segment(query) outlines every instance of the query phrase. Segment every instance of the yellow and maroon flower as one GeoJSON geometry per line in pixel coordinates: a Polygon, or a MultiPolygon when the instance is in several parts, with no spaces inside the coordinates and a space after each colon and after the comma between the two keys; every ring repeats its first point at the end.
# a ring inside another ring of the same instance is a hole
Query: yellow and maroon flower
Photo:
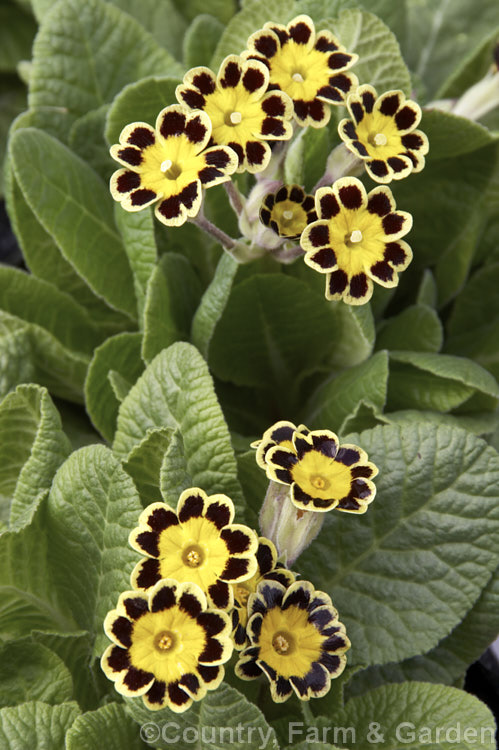
{"type": "Polygon", "coordinates": [[[301,700],[324,696],[330,689],[332,680],[342,673],[346,664],[346,653],[351,644],[329,596],[325,593],[315,590],[312,584],[306,581],[295,582],[287,589],[278,582],[266,581],[259,585],[257,592],[250,597],[247,632],[250,643],[241,653],[235,671],[240,678],[248,680],[258,677],[263,673],[269,678],[272,698],[276,702],[282,702],[288,699],[294,691],[301,700]]]}
{"type": "Polygon", "coordinates": [[[122,695],[130,697],[141,696],[147,708],[157,710],[167,706],[175,712],[183,712],[195,701],[201,700],[209,690],[215,690],[220,684],[224,675],[223,664],[230,659],[233,649],[230,617],[223,611],[208,609],[205,595],[197,585],[167,579],[161,581],[146,594],[135,591],[124,592],[119,598],[117,608],[108,613],[104,623],[105,632],[113,643],[102,655],[101,665],[106,676],[115,683],[116,690],[122,695]]]}
{"type": "Polygon", "coordinates": [[[313,196],[307,194],[299,185],[284,185],[276,193],[268,193],[263,200],[260,212],[260,219],[262,223],[270,228],[281,237],[289,239],[295,239],[299,238],[307,224],[317,220],[317,215],[315,211],[315,201],[313,196]]]}
{"type": "Polygon", "coordinates": [[[251,579],[234,585],[234,608],[232,614],[234,642],[237,650],[243,648],[247,641],[246,632],[246,627],[248,619],[248,601],[251,594],[256,592],[258,585],[265,580],[271,580],[279,582],[287,589],[295,580],[295,575],[277,560],[277,552],[273,543],[264,537],[260,537],[258,549],[256,554],[258,565],[258,570],[251,579]]]}
{"type": "Polygon", "coordinates": [[[376,90],[371,85],[362,85],[347,98],[347,106],[352,120],[344,119],[339,123],[338,131],[347,148],[364,161],[367,172],[375,182],[386,183],[404,178],[412,172],[419,172],[424,168],[426,155],[429,149],[427,136],[421,131],[416,129],[421,119],[421,110],[418,104],[411,100],[406,100],[404,93],[398,90],[389,91],[378,97],[376,90]]]}
{"type": "Polygon", "coordinates": [[[143,122],[136,122],[126,126],[120,134],[119,143],[112,146],[110,150],[112,157],[125,167],[113,173],[110,182],[111,195],[128,211],[137,211],[156,203],[155,216],[167,226],[179,226],[199,213],[202,201],[202,190],[228,180],[237,167],[237,156],[233,150],[224,146],[206,148],[211,136],[212,125],[209,118],[203,111],[191,112],[186,106],[172,105],[162,110],[157,117],[155,128],[143,122]]]}
{"type": "Polygon", "coordinates": [[[377,467],[369,461],[366,452],[354,444],[344,444],[340,446],[336,434],[328,430],[315,430],[306,434],[294,432],[291,447],[279,445],[270,448],[265,457],[268,476],[274,481],[291,486],[291,499],[295,506],[303,510],[325,512],[333,509],[355,513],[365,513],[369,503],[375,498],[376,488],[372,480],[378,473],[377,467]]]}
{"type": "Polygon", "coordinates": [[[347,95],[358,83],[358,78],[347,70],[357,61],[358,56],[347,52],[331,32],[324,30],[316,33],[312,19],[306,15],[299,15],[286,26],[270,22],[265,24],[263,28],[248,38],[248,49],[242,56],[262,61],[268,66],[270,73],[270,85],[287,93],[293,101],[295,119],[300,126],[324,127],[328,122],[331,114],[330,105],[340,105],[344,103],[347,95]]]}
{"type": "Polygon", "coordinates": [[[293,436],[296,431],[302,434],[308,434],[309,430],[303,425],[296,426],[295,424],[289,421],[282,420],[277,422],[265,431],[261,439],[251,443],[251,447],[256,449],[255,459],[259,467],[266,471],[267,469],[266,457],[268,450],[272,447],[277,445],[289,448],[293,448],[293,436]]]}
{"type": "Polygon", "coordinates": [[[192,68],[184,78],[183,84],[176,88],[177,99],[189,107],[202,110],[209,116],[212,124],[212,142],[218,145],[227,145],[238,154],[238,171],[260,172],[268,165],[271,155],[271,149],[268,141],[287,140],[292,136],[292,103],[286,93],[278,91],[269,92],[269,72],[264,64],[256,60],[245,60],[235,55],[230,55],[223,61],[217,76],[207,67],[192,68]]]}
{"type": "Polygon", "coordinates": [[[176,510],[164,503],[158,502],[151,504],[144,510],[139,519],[139,526],[130,533],[129,541],[132,547],[148,557],[139,562],[132,573],[131,582],[134,588],[146,590],[164,578],[173,578],[180,582],[194,582],[206,593],[210,605],[222,609],[233,608],[233,592],[230,584],[239,583],[251,578],[257,570],[256,551],[258,547],[257,535],[247,526],[233,523],[234,513],[233,503],[227,496],[219,494],[208,497],[200,488],[191,488],[181,493],[176,510]]]}
{"type": "Polygon", "coordinates": [[[320,273],[327,274],[326,287],[326,298],[333,300],[343,299],[348,304],[364,304],[372,297],[373,280],[385,287],[395,287],[398,283],[398,272],[406,269],[412,258],[411,247],[401,239],[412,228],[412,217],[408,212],[398,211],[389,187],[379,186],[367,194],[364,185],[357,178],[345,177],[336,181],[332,187],[319,188],[315,195],[316,209],[319,219],[306,227],[301,237],[301,245],[305,253],[304,262],[320,273]]]}

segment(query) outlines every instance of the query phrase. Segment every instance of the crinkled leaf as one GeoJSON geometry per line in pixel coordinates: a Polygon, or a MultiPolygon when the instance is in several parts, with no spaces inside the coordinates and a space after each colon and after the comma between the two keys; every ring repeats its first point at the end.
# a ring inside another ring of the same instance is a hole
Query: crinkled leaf
{"type": "Polygon", "coordinates": [[[143,370],[144,366],[140,356],[142,336],[137,333],[122,333],[105,341],[102,345],[95,350],[94,356],[89,366],[85,386],[86,409],[94,425],[108,441],[112,441],[115,433],[119,403],[108,376],[111,371],[118,373],[128,381],[134,383],[143,370]]]}
{"type": "Polygon", "coordinates": [[[207,13],[217,18],[222,24],[226,24],[231,18],[236,11],[237,7],[236,0],[190,0],[188,4],[178,0],[173,0],[174,3],[188,20],[192,20],[201,13],[207,13]]]}
{"type": "Polygon", "coordinates": [[[126,253],[132,270],[135,293],[139,314],[139,322],[142,329],[144,325],[143,315],[148,282],[155,269],[157,260],[157,250],[154,232],[153,215],[148,209],[140,212],[127,212],[119,205],[115,206],[115,217],[118,228],[121,234],[126,253]]]}
{"type": "Polygon", "coordinates": [[[483,215],[482,206],[478,206],[476,210],[463,230],[440,258],[435,268],[435,277],[438,288],[439,307],[443,307],[460,292],[466,282],[483,229],[483,215]]]}
{"type": "Polygon", "coordinates": [[[419,287],[416,301],[418,305],[425,305],[431,308],[435,308],[437,305],[437,296],[438,292],[436,282],[433,274],[430,269],[425,269],[422,276],[421,283],[419,287]]]}
{"type": "Polygon", "coordinates": [[[128,547],[128,535],[136,523],[142,508],[135,486],[111,451],[103,446],[88,446],[72,454],[59,470],[52,485],[47,508],[47,525],[50,538],[49,561],[54,578],[80,627],[89,631],[95,639],[94,653],[99,654],[108,642],[102,630],[102,623],[107,612],[115,606],[119,593],[129,587],[129,577],[138,556],[128,547]]]}
{"type": "Polygon", "coordinates": [[[74,122],[69,133],[68,144],[72,150],[106,181],[108,181],[116,165],[109,154],[109,150],[104,133],[109,104],[103,104],[98,108],[85,113],[74,122]]]}
{"type": "Polygon", "coordinates": [[[433,160],[457,157],[479,149],[495,141],[497,137],[486,128],[481,125],[466,118],[436,109],[431,109],[423,112],[420,128],[425,132],[429,139],[431,158],[433,160]]]}
{"type": "Polygon", "coordinates": [[[19,62],[31,58],[31,48],[36,31],[36,24],[32,16],[13,2],[7,0],[0,8],[0,73],[8,72],[15,73],[19,62]]]}
{"type": "Polygon", "coordinates": [[[178,59],[181,59],[182,41],[187,26],[187,22],[182,15],[181,9],[177,9],[175,0],[163,0],[159,3],[155,0],[110,0],[114,5],[134,17],[156,40],[162,46],[178,59]]]}
{"type": "Polygon", "coordinates": [[[149,431],[142,441],[132,449],[127,459],[123,464],[124,469],[131,476],[138,491],[144,508],[151,503],[163,500],[160,488],[160,472],[165,455],[172,442],[172,430],[165,428],[159,428],[149,431]]]}
{"type": "Polygon", "coordinates": [[[52,706],[40,701],[33,701],[14,707],[8,707],[0,709],[0,750],[27,750],[27,748],[36,748],[42,750],[65,750],[65,734],[80,713],[78,706],[73,702],[68,702],[61,705],[52,706]]]}
{"type": "Polygon", "coordinates": [[[464,57],[458,66],[454,68],[449,77],[437,93],[437,98],[456,98],[460,96],[475,84],[490,70],[493,58],[493,53],[499,37],[499,25],[486,35],[471,52],[464,57]]]}
{"type": "Polygon", "coordinates": [[[349,435],[347,440],[361,446],[380,470],[376,478],[377,496],[365,515],[359,516],[334,512],[327,514],[324,530],[301,558],[301,572],[305,579],[309,574],[317,587],[330,593],[353,644],[350,663],[369,665],[387,663],[423,653],[434,647],[455,628],[478,598],[484,585],[497,566],[499,523],[499,456],[484,441],[461,429],[419,423],[402,426],[380,426],[357,435],[349,435]]]}
{"type": "Polygon", "coordinates": [[[203,356],[207,357],[210,344],[217,324],[228,301],[234,279],[239,266],[237,262],[228,254],[224,252],[219,261],[215,273],[201,300],[192,322],[191,337],[192,342],[199,350],[203,356]]]}
{"type": "Polygon", "coordinates": [[[167,104],[176,102],[175,93],[176,86],[181,82],[181,78],[165,76],[151,76],[149,71],[149,77],[128,85],[116,96],[111,106],[107,117],[106,132],[106,138],[110,144],[116,143],[123,128],[128,124],[135,121],[144,121],[154,125],[158,114],[167,104]]]}
{"type": "Polygon", "coordinates": [[[443,328],[437,313],[429,306],[422,304],[418,304],[407,307],[395,317],[389,318],[379,332],[376,339],[376,349],[403,350],[426,352],[439,352],[443,342],[443,328]]]}
{"type": "Polygon", "coordinates": [[[10,641],[3,645],[0,651],[0,707],[11,706],[31,700],[41,701],[53,705],[62,703],[72,699],[73,687],[71,675],[64,663],[54,652],[41,644],[32,642],[28,637],[15,641],[10,641]]]}
{"type": "Polygon", "coordinates": [[[149,746],[142,741],[140,730],[135,721],[127,714],[124,705],[112,702],[97,709],[78,716],[66,735],[66,750],[94,750],[101,745],[103,738],[106,737],[106,749],[111,750],[144,750],[149,746]]]}
{"type": "Polygon", "coordinates": [[[224,26],[218,19],[213,16],[204,13],[194,18],[184,37],[183,44],[183,56],[186,66],[189,68],[202,65],[208,66],[212,58],[218,42],[224,30],[224,26]]]}
{"type": "Polygon", "coordinates": [[[181,434],[177,428],[171,437],[170,442],[164,456],[160,470],[160,489],[163,500],[171,506],[175,508],[180,495],[184,490],[196,485],[196,482],[190,473],[185,452],[184,442],[181,434]]]}

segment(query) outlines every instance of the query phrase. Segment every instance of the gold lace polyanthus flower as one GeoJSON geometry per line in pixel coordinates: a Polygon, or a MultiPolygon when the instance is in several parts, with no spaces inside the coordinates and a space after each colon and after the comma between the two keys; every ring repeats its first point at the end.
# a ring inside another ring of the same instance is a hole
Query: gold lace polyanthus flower
{"type": "Polygon", "coordinates": [[[242,56],[263,61],[269,67],[271,87],[284,91],[293,99],[295,119],[300,126],[324,127],[328,122],[331,114],[330,106],[343,104],[347,95],[358,83],[358,78],[347,70],[357,61],[358,56],[347,52],[331,32],[324,30],[316,33],[312,19],[306,15],[299,15],[286,25],[269,22],[260,30],[251,35],[248,40],[248,49],[242,56]]]}
{"type": "Polygon", "coordinates": [[[267,475],[274,481],[291,486],[291,499],[295,506],[303,510],[325,512],[334,509],[355,513],[365,513],[376,494],[376,488],[372,480],[378,473],[377,467],[369,461],[366,452],[354,444],[344,444],[340,446],[336,434],[328,430],[315,430],[305,434],[297,432],[293,434],[291,448],[280,444],[270,448],[265,456],[267,475]]]}
{"type": "Polygon", "coordinates": [[[180,582],[194,582],[206,593],[210,605],[222,609],[233,608],[233,592],[230,584],[242,582],[252,577],[257,569],[256,551],[258,546],[257,536],[250,528],[241,524],[234,524],[234,505],[227,496],[219,494],[208,497],[200,488],[191,488],[181,493],[176,510],[164,503],[158,502],[151,504],[144,510],[139,519],[139,526],[130,533],[129,542],[132,547],[148,557],[139,562],[132,573],[131,582],[134,588],[146,590],[163,578],[173,578],[180,582]]]}
{"type": "Polygon", "coordinates": [[[293,239],[299,238],[305,227],[313,221],[317,220],[314,197],[308,194],[298,185],[284,185],[276,193],[269,193],[264,197],[260,211],[260,219],[263,224],[273,229],[275,233],[284,238],[293,239]]]}
{"type": "Polygon", "coordinates": [[[406,269],[412,258],[411,247],[402,239],[412,228],[412,217],[408,212],[398,211],[389,187],[379,186],[367,194],[364,185],[357,178],[345,177],[336,181],[332,187],[319,188],[315,195],[316,209],[319,219],[306,227],[300,241],[305,254],[304,260],[307,265],[321,273],[327,274],[326,287],[326,298],[333,300],[343,299],[348,304],[364,304],[372,297],[374,281],[385,287],[395,287],[398,283],[398,272],[406,269]]]}
{"type": "Polygon", "coordinates": [[[346,663],[345,653],[351,646],[343,624],[338,621],[337,614],[328,595],[320,591],[316,591],[311,583],[304,581],[295,582],[287,589],[278,582],[266,581],[259,585],[257,592],[250,597],[247,631],[250,644],[241,653],[235,671],[240,678],[248,680],[261,676],[262,672],[269,678],[272,698],[276,702],[282,702],[288,699],[294,691],[301,700],[324,696],[330,689],[332,679],[338,677],[344,670],[346,663]]]}
{"type": "Polygon", "coordinates": [[[339,123],[338,131],[347,148],[364,161],[367,172],[375,182],[386,183],[404,178],[412,172],[419,172],[424,168],[426,155],[429,149],[427,136],[420,130],[416,129],[421,119],[421,110],[418,104],[410,100],[406,100],[404,93],[398,90],[385,92],[379,98],[375,89],[367,84],[361,86],[347,98],[347,107],[352,119],[344,119],[339,123]]]}
{"type": "Polygon", "coordinates": [[[273,543],[264,537],[260,537],[258,549],[256,554],[258,565],[258,570],[252,578],[239,584],[234,584],[234,609],[232,614],[233,624],[233,635],[236,649],[242,649],[247,642],[246,629],[248,617],[248,604],[249,596],[256,591],[259,584],[264,580],[273,580],[280,583],[287,589],[295,580],[295,575],[277,560],[277,552],[273,543]]]}
{"type": "Polygon", "coordinates": [[[212,123],[212,140],[214,144],[230,146],[237,154],[239,162],[237,171],[261,172],[269,164],[272,149],[267,141],[288,140],[292,135],[291,119],[293,110],[289,96],[279,91],[268,92],[269,72],[264,64],[255,60],[244,60],[235,55],[230,55],[223,61],[217,76],[207,67],[192,68],[184,78],[183,84],[176,88],[177,99],[189,107],[205,111],[212,123]]]}
{"type": "Polygon", "coordinates": [[[106,676],[115,683],[116,691],[127,697],[142,696],[147,709],[157,710],[167,706],[175,712],[185,711],[195,701],[201,700],[209,690],[214,690],[219,686],[224,676],[223,664],[229,660],[233,650],[230,618],[225,612],[208,609],[206,597],[199,587],[191,583],[180,583],[167,579],[161,581],[146,594],[135,591],[124,592],[119,598],[117,608],[108,613],[104,623],[105,632],[114,645],[109,646],[102,656],[101,665],[106,676]]]}
{"type": "Polygon", "coordinates": [[[282,420],[277,422],[265,431],[261,439],[251,443],[251,447],[256,449],[255,459],[259,467],[265,471],[267,470],[266,456],[270,448],[277,445],[289,448],[293,448],[293,436],[296,431],[302,434],[308,434],[309,430],[302,424],[297,427],[293,422],[282,420]]]}
{"type": "Polygon", "coordinates": [[[212,127],[210,119],[203,111],[193,112],[183,105],[171,105],[162,110],[157,117],[155,128],[143,122],[136,122],[126,126],[120,134],[119,143],[112,146],[110,152],[113,158],[126,168],[115,171],[110,180],[111,195],[128,211],[137,211],[156,203],[155,216],[167,226],[179,226],[199,213],[202,201],[202,189],[227,181],[237,168],[238,160],[235,152],[228,147],[220,146],[206,148],[210,139],[212,127]]]}

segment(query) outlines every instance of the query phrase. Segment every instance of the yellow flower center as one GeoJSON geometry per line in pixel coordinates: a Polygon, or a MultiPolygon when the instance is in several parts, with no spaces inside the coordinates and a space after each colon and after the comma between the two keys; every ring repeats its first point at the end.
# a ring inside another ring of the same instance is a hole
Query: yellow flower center
{"type": "Polygon", "coordinates": [[[361,143],[363,143],[371,157],[384,160],[404,152],[405,148],[402,144],[400,135],[397,126],[393,117],[385,115],[377,111],[370,113],[366,113],[361,121],[356,127],[358,138],[361,143]]]}
{"type": "Polygon", "coordinates": [[[310,451],[304,455],[300,462],[294,465],[291,471],[292,478],[302,490],[313,497],[322,499],[339,501],[349,493],[351,485],[352,477],[350,468],[339,462],[325,456],[317,451],[310,451]]]}
{"type": "Polygon", "coordinates": [[[303,677],[308,673],[313,663],[320,658],[322,644],[325,639],[308,620],[307,612],[295,606],[290,606],[287,610],[282,610],[276,607],[267,611],[263,618],[260,636],[260,658],[264,661],[280,675],[284,677],[296,676],[303,677]]]}
{"type": "Polygon", "coordinates": [[[353,244],[359,243],[362,241],[363,237],[362,232],[359,230],[355,230],[350,234],[349,241],[351,243],[355,243],[353,244]]]}
{"type": "Polygon", "coordinates": [[[170,650],[174,647],[175,643],[175,636],[171,632],[167,631],[162,631],[155,637],[154,642],[154,646],[158,651],[162,652],[170,650]]]}
{"type": "Polygon", "coordinates": [[[386,239],[382,223],[382,218],[363,209],[350,210],[343,208],[329,223],[330,245],[334,248],[339,268],[343,270],[350,276],[364,272],[377,262],[383,260],[384,256],[386,239]]]}
{"type": "Polygon", "coordinates": [[[260,100],[255,101],[241,83],[234,88],[228,87],[227,89],[217,88],[213,93],[206,96],[204,110],[209,116],[212,123],[212,137],[214,142],[220,144],[226,144],[230,142],[236,142],[243,146],[249,141],[255,140],[254,133],[258,133],[266,116],[262,109],[260,100]]]}
{"type": "MultiPolygon", "coordinates": [[[[305,228],[307,224],[307,214],[301,205],[290,200],[285,200],[275,204],[270,216],[278,225],[281,235],[290,237],[299,236],[305,228]]],[[[289,443],[289,447],[292,447],[292,443],[289,443]]]]}
{"type": "Polygon", "coordinates": [[[277,85],[294,100],[312,101],[316,96],[319,89],[328,84],[331,73],[328,65],[329,53],[321,52],[313,48],[309,50],[304,46],[290,40],[270,59],[270,82],[277,85]]]}
{"type": "Polygon", "coordinates": [[[379,146],[384,146],[387,144],[388,140],[386,135],[382,133],[375,133],[377,134],[372,134],[369,139],[372,144],[372,145],[379,146]]]}
{"type": "Polygon", "coordinates": [[[272,641],[272,645],[277,654],[289,656],[296,650],[296,644],[292,634],[286,631],[282,632],[276,633],[272,641]]]}
{"type": "Polygon", "coordinates": [[[316,489],[323,490],[328,489],[330,485],[329,480],[320,475],[314,475],[309,478],[311,483],[316,489]]]}
{"type": "Polygon", "coordinates": [[[304,77],[301,72],[296,72],[292,74],[292,79],[296,82],[302,83],[304,81],[304,77]]]}
{"type": "Polygon", "coordinates": [[[170,136],[164,140],[158,133],[156,143],[142,150],[142,161],[136,170],[141,176],[141,184],[144,188],[153,190],[159,195],[165,198],[178,194],[189,184],[198,179],[198,174],[206,165],[203,157],[198,155],[199,146],[192,144],[184,134],[177,136],[170,136]]]}
{"type": "Polygon", "coordinates": [[[187,565],[190,567],[195,568],[199,567],[204,561],[205,556],[202,549],[198,545],[194,545],[187,548],[184,552],[182,556],[185,563],[187,565]]]}
{"type": "Polygon", "coordinates": [[[233,126],[241,123],[242,119],[242,114],[237,111],[233,111],[229,113],[226,113],[225,119],[225,123],[230,126],[231,125],[233,126]]]}
{"type": "Polygon", "coordinates": [[[182,170],[178,164],[174,164],[170,159],[167,159],[162,162],[160,166],[160,170],[164,173],[166,178],[170,180],[175,180],[180,175],[182,170]]]}

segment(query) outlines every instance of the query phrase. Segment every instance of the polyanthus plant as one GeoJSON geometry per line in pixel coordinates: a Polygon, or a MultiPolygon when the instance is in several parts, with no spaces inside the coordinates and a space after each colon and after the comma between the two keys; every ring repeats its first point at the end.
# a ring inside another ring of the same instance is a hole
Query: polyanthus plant
{"type": "Polygon", "coordinates": [[[153,503],[144,510],[139,519],[139,526],[132,531],[129,538],[130,546],[147,556],[136,565],[131,578],[132,587],[146,591],[164,578],[172,578],[180,582],[194,582],[205,592],[209,605],[222,609],[232,609],[234,598],[232,584],[238,584],[251,578],[257,571],[256,553],[258,546],[257,535],[247,526],[233,523],[234,509],[232,501],[225,495],[219,494],[208,497],[204,491],[198,488],[191,488],[181,493],[176,510],[164,503],[153,503]]]}

